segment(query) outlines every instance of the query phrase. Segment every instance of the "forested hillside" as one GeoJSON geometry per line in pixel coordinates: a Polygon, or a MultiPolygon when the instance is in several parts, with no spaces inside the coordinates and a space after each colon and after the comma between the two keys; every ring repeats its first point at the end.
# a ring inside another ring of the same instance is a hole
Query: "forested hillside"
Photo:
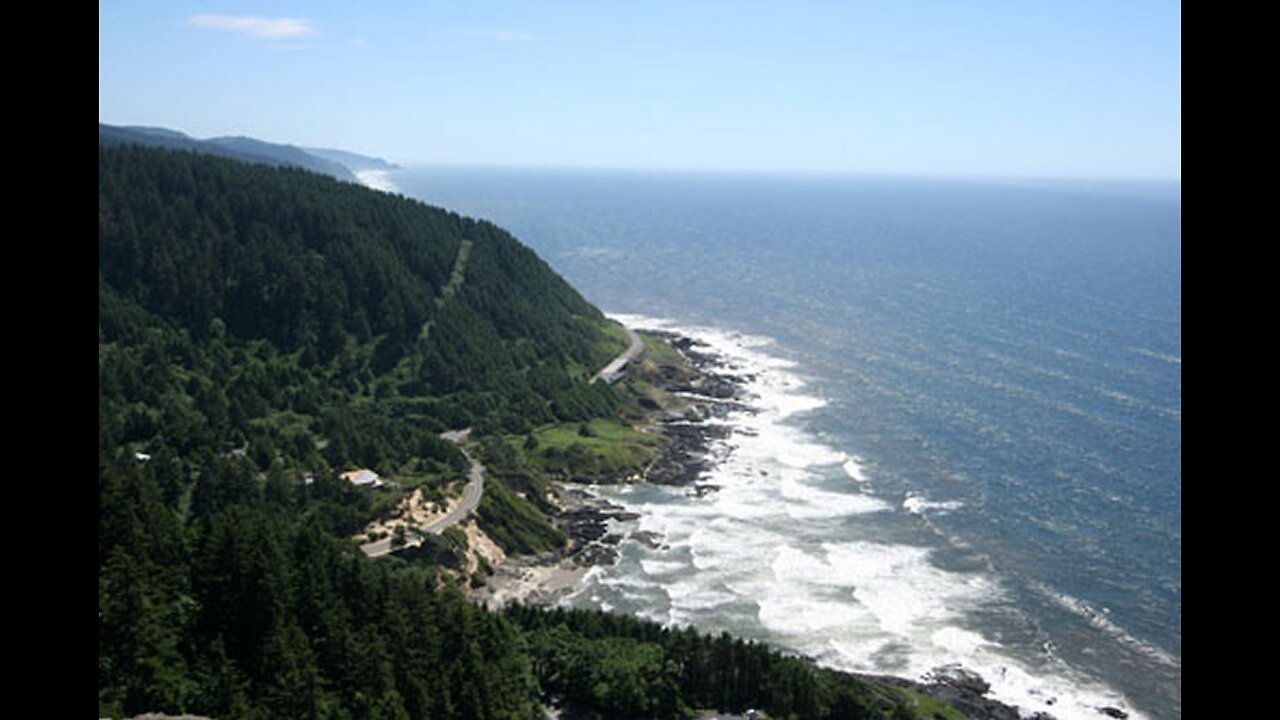
{"type": "Polygon", "coordinates": [[[100,447],[107,452],[126,447],[149,453],[170,449],[183,456],[248,451],[264,470],[273,461],[308,470],[359,465],[389,470],[444,459],[451,453],[435,436],[444,429],[477,425],[521,432],[535,424],[608,415],[617,401],[608,388],[581,381],[618,349],[603,317],[529,250],[490,224],[296,170],[272,169],[187,153],[99,146],[99,329],[100,447]]]}
{"type": "MultiPolygon", "coordinates": [[[[99,145],[133,145],[195,152],[276,167],[294,167],[329,176],[353,184],[359,182],[353,172],[341,158],[325,155],[286,144],[270,143],[246,137],[220,137],[205,139],[197,139],[178,131],[159,127],[115,126],[99,123],[99,145]]],[[[361,157],[352,155],[352,159],[361,157]]]]}
{"type": "MultiPolygon", "coordinates": [[[[592,613],[516,609],[497,615],[468,604],[451,577],[429,559],[369,558],[349,539],[371,514],[372,493],[337,478],[335,470],[370,465],[390,474],[456,478],[465,461],[438,432],[470,425],[489,441],[548,422],[611,417],[621,401],[609,387],[585,379],[622,345],[601,315],[531,252],[488,223],[310,174],[178,152],[99,146],[99,717],[188,712],[219,718],[542,718],[545,703],[567,701],[594,717],[687,717],[696,707],[763,707],[777,716],[899,718],[953,711],[923,697],[813,666],[754,644],[592,613]]],[[[495,484],[501,508],[524,500],[495,484]]]]}
{"type": "Polygon", "coordinates": [[[304,486],[276,474],[262,480],[242,461],[219,461],[204,470],[190,506],[184,511],[163,501],[159,479],[169,468],[156,463],[113,464],[99,459],[99,717],[120,717],[148,711],[191,712],[218,718],[542,718],[544,702],[566,702],[604,718],[680,718],[697,708],[765,708],[777,717],[852,718],[961,717],[950,708],[928,698],[826,670],[750,642],[662,628],[647,622],[589,612],[516,609],[503,616],[473,606],[430,567],[389,558],[371,561],[341,537],[340,524],[349,509],[360,505],[360,490],[330,478],[304,486]]]}

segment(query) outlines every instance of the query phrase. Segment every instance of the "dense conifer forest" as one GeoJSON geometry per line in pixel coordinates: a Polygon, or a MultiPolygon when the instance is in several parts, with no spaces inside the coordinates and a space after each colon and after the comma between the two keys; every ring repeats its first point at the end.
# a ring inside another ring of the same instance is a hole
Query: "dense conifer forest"
{"type": "MultiPolygon", "coordinates": [[[[625,400],[609,387],[585,380],[623,345],[601,314],[527,249],[492,224],[297,170],[268,168],[182,152],[99,146],[99,716],[118,717],[153,711],[197,713],[219,718],[540,718],[546,703],[566,701],[600,717],[685,717],[698,708],[763,708],[777,717],[911,717],[938,709],[917,696],[811,665],[760,645],[596,613],[513,608],[498,614],[470,605],[451,577],[427,557],[368,559],[350,538],[372,514],[370,493],[336,477],[339,470],[369,466],[387,474],[456,476],[467,461],[439,432],[469,426],[479,435],[524,433],[541,424],[615,417],[625,400]]],[[[514,507],[516,494],[499,490],[500,507],[514,507]]],[[[498,526],[523,509],[488,518],[498,526]]]]}
{"type": "Polygon", "coordinates": [[[99,235],[100,446],[192,454],[245,451],[264,467],[276,460],[305,469],[359,465],[390,471],[407,464],[449,461],[450,450],[436,437],[441,430],[475,425],[520,433],[539,423],[610,415],[618,401],[608,387],[580,382],[619,349],[600,313],[532,253],[498,227],[302,171],[273,169],[187,153],[100,146],[99,235]]]}

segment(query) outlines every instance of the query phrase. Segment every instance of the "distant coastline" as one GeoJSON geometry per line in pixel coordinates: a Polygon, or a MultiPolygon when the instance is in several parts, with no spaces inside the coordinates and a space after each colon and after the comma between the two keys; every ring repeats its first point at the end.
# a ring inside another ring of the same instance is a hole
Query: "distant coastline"
{"type": "Polygon", "coordinates": [[[399,193],[401,189],[391,180],[390,176],[393,171],[388,169],[377,169],[371,168],[369,169],[353,170],[353,173],[362,185],[375,190],[390,193],[399,193]]]}

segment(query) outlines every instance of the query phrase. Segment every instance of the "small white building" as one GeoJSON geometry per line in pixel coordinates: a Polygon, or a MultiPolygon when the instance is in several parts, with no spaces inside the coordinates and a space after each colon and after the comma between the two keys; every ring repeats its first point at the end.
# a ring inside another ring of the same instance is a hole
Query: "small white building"
{"type": "Polygon", "coordinates": [[[340,477],[357,486],[380,487],[384,484],[378,475],[374,471],[367,469],[358,469],[342,473],[340,477]]]}

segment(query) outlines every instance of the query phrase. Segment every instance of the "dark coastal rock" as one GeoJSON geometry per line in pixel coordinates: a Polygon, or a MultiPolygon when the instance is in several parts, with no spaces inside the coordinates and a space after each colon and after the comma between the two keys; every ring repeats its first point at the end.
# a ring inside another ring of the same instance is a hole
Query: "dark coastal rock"
{"type": "MultiPolygon", "coordinates": [[[[719,461],[713,452],[715,442],[728,438],[735,430],[728,424],[712,422],[735,412],[754,412],[743,400],[742,388],[749,378],[734,373],[712,354],[702,351],[709,346],[699,341],[670,333],[658,333],[689,361],[693,369],[664,366],[657,369],[658,383],[665,392],[681,395],[689,401],[688,406],[679,412],[666,411],[657,419],[655,430],[667,439],[645,472],[643,480],[652,484],[689,487],[691,494],[701,497],[721,489],[717,485],[698,481],[719,461]]],[[[640,515],[580,489],[561,487],[565,508],[553,519],[571,540],[562,555],[580,565],[591,566],[616,562],[618,555],[616,548],[624,538],[608,531],[608,521],[635,521],[640,515]]],[[[597,475],[560,478],[579,485],[632,482],[633,478],[624,473],[606,473],[597,475]]],[[[662,535],[647,531],[635,531],[628,538],[654,549],[664,548],[662,535]]],[[[658,409],[658,405],[650,400],[645,408],[658,409]]]]}
{"type": "Polygon", "coordinates": [[[679,334],[668,332],[658,332],[654,333],[663,339],[674,348],[687,356],[696,347],[709,347],[705,342],[679,334]]]}
{"type": "Polygon", "coordinates": [[[597,508],[587,506],[563,512],[558,517],[558,523],[571,540],[578,544],[586,544],[598,540],[607,534],[606,522],[609,517],[597,508]]]}
{"type": "Polygon", "coordinates": [[[709,396],[721,399],[726,399],[736,397],[740,385],[732,381],[714,378],[708,380],[704,385],[703,392],[709,396]]]}
{"type": "Polygon", "coordinates": [[[576,504],[593,502],[597,499],[588,492],[579,488],[565,486],[557,489],[565,501],[576,504]]]}
{"type": "Polygon", "coordinates": [[[612,520],[627,521],[638,519],[640,515],[612,502],[592,496],[584,491],[564,486],[561,491],[568,507],[557,514],[554,520],[557,526],[568,535],[570,543],[560,556],[572,558],[577,565],[588,566],[614,563],[618,553],[613,548],[625,539],[622,535],[609,532],[608,522],[612,520]]]}
{"type": "Polygon", "coordinates": [[[592,544],[585,547],[573,558],[578,565],[585,566],[610,565],[616,563],[618,556],[617,550],[612,547],[598,544],[592,544]]]}
{"type": "Polygon", "coordinates": [[[937,685],[946,685],[979,695],[985,695],[990,689],[990,683],[986,681],[980,675],[957,664],[951,664],[937,667],[927,675],[926,679],[937,685]]]}
{"type": "Polygon", "coordinates": [[[663,544],[663,536],[656,532],[644,530],[639,530],[630,534],[629,538],[652,549],[660,549],[663,544]]]}
{"type": "Polygon", "coordinates": [[[1128,713],[1118,708],[1109,706],[1099,708],[1099,712],[1104,715],[1122,720],[1129,717],[1128,713]]]}
{"type": "Polygon", "coordinates": [[[626,509],[621,506],[611,503],[601,501],[590,505],[585,505],[561,512],[561,517],[570,521],[601,522],[609,520],[629,521],[639,519],[640,514],[626,509]]]}
{"type": "Polygon", "coordinates": [[[955,665],[936,669],[926,677],[927,682],[919,682],[894,676],[868,676],[877,681],[893,686],[906,688],[941,700],[951,705],[970,720],[1054,720],[1051,715],[1039,712],[1029,715],[1023,715],[1016,708],[984,696],[990,685],[975,673],[955,665]]]}
{"type": "Polygon", "coordinates": [[[671,392],[681,393],[696,397],[701,397],[716,400],[725,400],[734,398],[738,396],[742,384],[735,379],[723,376],[704,376],[704,377],[688,382],[670,384],[666,389],[671,392]]]}
{"type": "Polygon", "coordinates": [[[662,422],[657,428],[668,440],[667,445],[645,473],[645,480],[654,484],[679,486],[692,485],[714,464],[708,453],[708,446],[712,441],[726,438],[733,431],[729,426],[708,424],[702,421],[682,420],[662,422]]]}
{"type": "Polygon", "coordinates": [[[710,465],[704,460],[685,457],[684,462],[677,461],[655,463],[646,475],[646,481],[659,485],[682,486],[692,484],[710,465]]]}
{"type": "Polygon", "coordinates": [[[586,544],[597,541],[607,534],[606,529],[600,525],[591,525],[579,524],[570,527],[567,533],[571,539],[581,544],[586,544]]]}

